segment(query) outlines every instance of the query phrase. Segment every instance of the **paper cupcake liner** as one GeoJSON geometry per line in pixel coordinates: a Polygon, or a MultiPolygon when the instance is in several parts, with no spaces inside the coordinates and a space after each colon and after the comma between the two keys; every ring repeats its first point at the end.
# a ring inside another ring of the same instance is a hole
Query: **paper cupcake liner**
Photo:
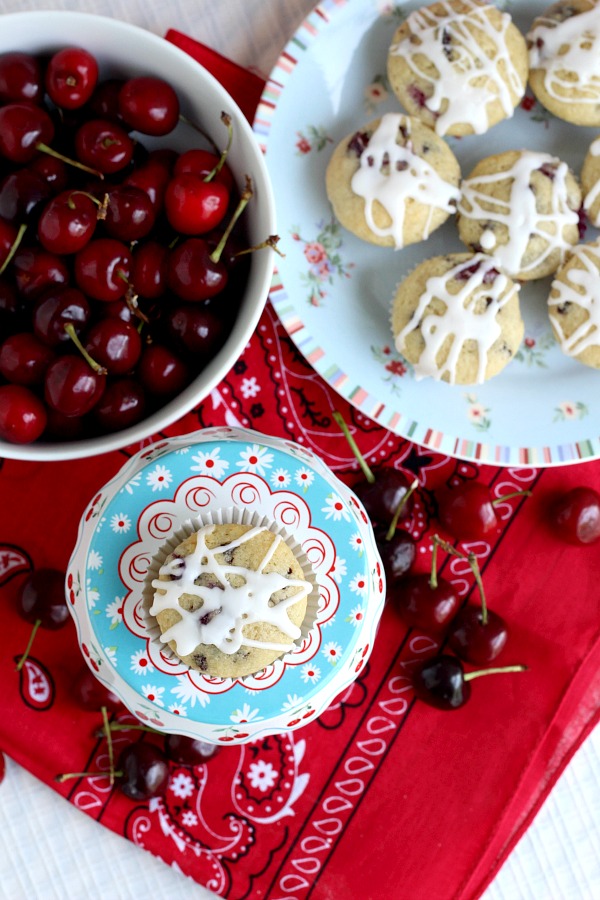
{"type": "MultiPolygon", "coordinates": [[[[307,599],[306,613],[300,627],[301,635],[292,643],[299,648],[315,626],[319,609],[319,589],[311,563],[300,545],[284,528],[260,512],[233,507],[205,512],[183,522],[153,556],[147,571],[142,590],[142,610],[145,627],[152,644],[156,645],[164,657],[171,661],[180,661],[180,658],[163,639],[161,631],[155,616],[150,613],[155,591],[152,585],[153,580],[158,578],[159,572],[167,557],[188,537],[206,525],[238,524],[264,528],[281,537],[295,557],[302,569],[304,578],[311,586],[307,599]]],[[[281,658],[291,661],[287,658],[295,651],[292,649],[282,654],[281,658]]],[[[255,676],[256,672],[251,675],[240,677],[240,681],[255,676]]]]}

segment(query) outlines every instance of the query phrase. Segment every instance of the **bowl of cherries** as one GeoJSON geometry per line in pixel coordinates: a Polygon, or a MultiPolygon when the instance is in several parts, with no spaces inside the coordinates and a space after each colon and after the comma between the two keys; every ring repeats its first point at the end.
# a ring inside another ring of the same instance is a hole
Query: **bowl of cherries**
{"type": "Polygon", "coordinates": [[[272,191],[264,160],[248,122],[227,92],[193,59],[166,40],[135,26],[91,14],[44,11],[3,16],[0,37],[0,456],[23,459],[56,460],[90,456],[133,444],[165,428],[205,398],[238,358],[254,329],[267,299],[277,242],[272,191]]]}

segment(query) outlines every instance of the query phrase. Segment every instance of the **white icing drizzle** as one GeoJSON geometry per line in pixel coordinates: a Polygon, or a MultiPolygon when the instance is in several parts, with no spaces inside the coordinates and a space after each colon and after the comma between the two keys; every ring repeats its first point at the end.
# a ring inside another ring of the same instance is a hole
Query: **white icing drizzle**
{"type": "Polygon", "coordinates": [[[572,266],[564,274],[566,281],[555,279],[552,284],[548,305],[553,308],[568,302],[576,304],[587,312],[587,317],[567,338],[562,327],[559,315],[554,315],[552,320],[557,332],[562,351],[567,355],[575,357],[590,347],[600,347],[600,244],[580,245],[574,249],[573,255],[581,264],[583,268],[572,266]]]}
{"type": "Polygon", "coordinates": [[[549,96],[560,101],[570,103],[598,103],[600,99],[600,4],[595,4],[590,10],[573,15],[561,22],[545,16],[540,16],[527,36],[530,45],[529,57],[531,69],[541,69],[544,73],[544,87],[549,96]]]}
{"type": "Polygon", "coordinates": [[[454,212],[459,195],[458,188],[441,178],[435,169],[414,152],[410,138],[406,138],[406,146],[399,145],[396,140],[400,125],[410,134],[410,119],[400,114],[387,113],[383,116],[369,140],[367,148],[361,154],[358,168],[351,180],[352,191],[365,200],[365,218],[371,230],[380,236],[391,236],[397,249],[404,245],[403,231],[409,199],[431,207],[422,235],[423,239],[429,235],[434,209],[441,209],[449,214],[454,212]],[[389,227],[381,228],[374,222],[373,209],[376,200],[384,207],[391,219],[389,227]]]}
{"type": "Polygon", "coordinates": [[[447,374],[450,383],[455,383],[459,357],[466,341],[476,341],[478,349],[478,361],[477,384],[484,381],[489,351],[502,332],[496,318],[497,314],[519,291],[519,286],[510,282],[506,275],[497,270],[497,261],[483,254],[476,254],[469,259],[458,264],[442,275],[429,278],[412,317],[396,338],[396,347],[401,354],[406,336],[420,325],[425,347],[418,361],[413,367],[417,380],[430,376],[439,381],[447,374]],[[426,314],[426,308],[435,297],[445,303],[446,309],[442,315],[426,314]],[[466,272],[464,286],[456,293],[449,293],[448,283],[466,272]],[[438,353],[450,335],[452,340],[446,361],[441,366],[437,359],[438,353]],[[475,311],[480,300],[487,304],[483,310],[475,311]]]}
{"type": "Polygon", "coordinates": [[[481,248],[493,254],[507,273],[512,276],[524,274],[540,265],[549,255],[558,249],[561,261],[572,245],[564,237],[563,233],[566,226],[579,224],[579,214],[568,206],[567,178],[569,171],[567,164],[548,154],[529,151],[522,151],[511,168],[488,175],[476,175],[463,181],[461,198],[458,205],[458,213],[467,218],[505,225],[508,233],[508,241],[503,244],[497,243],[493,229],[484,229],[480,239],[481,248]],[[530,187],[531,173],[545,165],[552,166],[554,180],[551,195],[551,207],[548,213],[538,213],[536,206],[536,195],[530,187]],[[509,200],[504,201],[478,189],[483,185],[493,185],[510,179],[511,183],[509,200]],[[540,255],[524,267],[523,260],[530,238],[536,235],[543,239],[546,245],[540,255]]]}
{"type": "Polygon", "coordinates": [[[516,100],[522,96],[525,85],[514,65],[506,45],[506,33],[512,21],[508,13],[501,13],[499,30],[489,19],[490,7],[464,0],[468,12],[457,13],[450,2],[437,3],[434,10],[430,7],[412,12],[406,20],[411,32],[420,42],[414,45],[408,38],[393,45],[389,50],[392,55],[402,56],[415,75],[430,85],[433,94],[425,100],[427,109],[438,115],[434,126],[437,133],[444,136],[454,125],[469,124],[475,134],[485,133],[489,127],[486,105],[491,101],[499,100],[505,117],[512,117],[516,100]],[[439,75],[435,78],[423,68],[418,60],[425,56],[432,62],[439,75]],[[481,46],[478,35],[485,34],[491,46],[487,53],[481,46]],[[447,54],[444,41],[446,33],[450,38],[451,59],[447,54]],[[448,107],[441,113],[442,105],[446,102],[448,107]]]}
{"type": "MultiPolygon", "coordinates": [[[[591,213],[591,210],[596,201],[600,196],[600,177],[586,194],[583,204],[585,210],[592,225],[595,227],[600,227],[600,208],[594,217],[591,213]]],[[[590,146],[588,153],[591,157],[596,157],[600,156],[600,137],[594,140],[590,146]]]]}
{"type": "Polygon", "coordinates": [[[197,532],[197,542],[193,553],[183,558],[177,557],[162,566],[158,574],[176,578],[170,581],[154,579],[151,585],[156,589],[150,614],[156,616],[161,610],[172,609],[179,613],[182,619],[164,632],[161,639],[166,643],[174,640],[179,656],[187,656],[200,644],[213,645],[227,655],[235,653],[242,645],[286,652],[301,634],[301,630],[290,620],[287,610],[310,592],[311,586],[307,581],[287,578],[275,572],[263,572],[283,538],[277,535],[255,571],[217,561],[216,556],[234,549],[267,529],[259,527],[252,528],[233,541],[210,550],[206,545],[206,538],[214,529],[215,525],[206,525],[197,532]],[[265,623],[273,625],[291,638],[288,644],[248,639],[242,632],[244,627],[253,623],[265,623]],[[183,609],[179,604],[179,598],[183,593],[202,598],[202,607],[193,612],[183,609]],[[293,595],[270,607],[269,600],[273,593],[289,586],[298,589],[293,595]],[[198,586],[194,582],[203,574],[210,575],[221,587],[198,586]],[[238,575],[244,579],[244,585],[234,588],[228,580],[227,575],[238,575]]]}

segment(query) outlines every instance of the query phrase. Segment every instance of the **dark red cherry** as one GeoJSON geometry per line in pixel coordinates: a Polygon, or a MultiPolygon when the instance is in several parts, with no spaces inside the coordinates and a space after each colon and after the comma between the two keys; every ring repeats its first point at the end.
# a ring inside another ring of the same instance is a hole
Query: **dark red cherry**
{"type": "Polygon", "coordinates": [[[85,165],[104,174],[113,174],[122,170],[129,164],[133,156],[134,148],[134,143],[125,130],[115,123],[108,120],[94,119],[82,124],[75,136],[75,151],[78,160],[85,165]]]}
{"type": "Polygon", "coordinates": [[[471,695],[471,687],[469,682],[465,681],[463,665],[459,659],[446,654],[442,654],[420,663],[413,673],[412,680],[415,695],[429,705],[444,710],[451,710],[459,708],[465,704],[471,695]]]}
{"type": "Polygon", "coordinates": [[[3,266],[12,251],[18,236],[18,230],[14,224],[0,217],[0,267],[3,266]]]}
{"type": "Polygon", "coordinates": [[[127,289],[131,267],[131,253],[125,244],[112,238],[95,238],[75,255],[75,278],[80,289],[88,296],[101,301],[108,302],[118,299],[124,295],[127,289]]]}
{"type": "Polygon", "coordinates": [[[390,587],[389,595],[405,623],[426,632],[438,632],[446,626],[456,614],[460,603],[454,586],[444,578],[437,576],[435,586],[431,586],[431,573],[415,573],[390,587]]]}
{"type": "Polygon", "coordinates": [[[98,680],[86,664],[81,669],[72,683],[74,697],[78,705],[87,711],[98,712],[103,706],[110,712],[115,712],[120,709],[122,705],[118,696],[98,680]]]}
{"type": "Polygon", "coordinates": [[[17,226],[35,217],[51,194],[51,188],[41,175],[31,168],[22,168],[7,175],[0,184],[0,215],[7,221],[17,226]]]}
{"type": "Polygon", "coordinates": [[[144,134],[156,136],[166,135],[173,130],[178,123],[179,117],[179,102],[176,92],[167,82],[159,78],[148,76],[143,76],[127,80],[119,92],[119,111],[124,121],[132,128],[144,134]]]}
{"type": "Polygon", "coordinates": [[[54,137],[54,126],[48,113],[40,107],[25,103],[12,103],[0,107],[0,154],[15,163],[24,164],[28,162],[38,155],[42,146],[48,145],[54,137]]]}
{"type": "Polygon", "coordinates": [[[119,786],[125,795],[136,801],[143,801],[162,794],[167,786],[169,775],[169,766],[167,758],[162,751],[153,745],[143,742],[139,742],[126,747],[120,754],[117,765],[118,770],[122,773],[119,777],[119,786]]]}
{"type": "Polygon", "coordinates": [[[61,255],[68,255],[78,252],[91,240],[97,224],[98,206],[88,194],[77,190],[66,190],[54,197],[45,207],[38,221],[38,238],[43,247],[50,252],[61,255]]]}
{"type": "Polygon", "coordinates": [[[124,184],[140,188],[148,195],[156,213],[162,209],[166,188],[171,176],[171,165],[170,158],[158,151],[152,151],[146,162],[136,167],[124,180],[124,184]]]}
{"type": "Polygon", "coordinates": [[[549,522],[556,535],[569,543],[581,545],[595,543],[600,537],[600,494],[592,488],[583,486],[578,486],[567,491],[555,499],[550,511],[549,522]]]}
{"type": "Polygon", "coordinates": [[[55,53],[51,58],[46,69],[45,80],[46,89],[53,102],[59,107],[70,110],[83,106],[91,97],[98,79],[98,65],[93,55],[83,48],[75,47],[66,47],[55,53]]]}
{"type": "Polygon", "coordinates": [[[146,402],[144,389],[135,378],[119,378],[109,382],[102,396],[94,409],[92,415],[105,432],[115,432],[132,426],[143,419],[146,409],[146,402]]]}
{"type": "Polygon", "coordinates": [[[161,296],[166,290],[168,279],[168,270],[169,248],[160,242],[153,239],[134,247],[131,279],[135,292],[142,297],[149,299],[155,299],[161,296]]]}
{"type": "Polygon", "coordinates": [[[506,645],[508,634],[507,626],[502,618],[491,610],[485,609],[485,623],[482,607],[468,604],[457,615],[451,625],[448,637],[450,646],[460,658],[471,663],[484,665],[493,661],[502,651],[506,645]]]}
{"type": "Polygon", "coordinates": [[[211,358],[222,345],[226,333],[224,322],[209,309],[203,306],[186,304],[176,307],[168,316],[168,326],[170,335],[176,339],[185,350],[204,359],[211,358]]]}
{"type": "Polygon", "coordinates": [[[443,488],[437,494],[439,521],[452,536],[459,540],[471,540],[483,538],[496,531],[498,527],[498,521],[493,503],[493,499],[489,489],[486,485],[476,481],[468,481],[451,488],[443,488]]]}
{"type": "MultiPolygon", "coordinates": [[[[363,504],[370,519],[375,523],[390,524],[403,498],[408,493],[414,479],[407,477],[403,472],[388,466],[377,469],[374,482],[363,480],[354,485],[353,489],[363,504]]],[[[400,517],[401,519],[410,516],[413,506],[412,493],[403,508],[400,517]]]]}
{"type": "Polygon", "coordinates": [[[62,160],[48,154],[41,154],[29,163],[28,168],[37,175],[41,177],[53,194],[57,194],[66,188],[68,181],[67,165],[62,160]]]}
{"type": "Polygon", "coordinates": [[[186,736],[174,734],[168,734],[165,738],[165,752],[169,760],[182,765],[191,766],[201,765],[214,756],[221,748],[217,745],[186,736]]]}
{"type": "Polygon", "coordinates": [[[44,388],[44,396],[47,404],[53,409],[66,416],[80,416],[90,411],[99,400],[105,386],[105,376],[99,374],[93,370],[82,356],[68,354],[59,357],[51,363],[46,372],[44,388]]]}
{"type": "Polygon", "coordinates": [[[55,347],[62,343],[66,343],[70,339],[64,325],[71,323],[74,327],[77,334],[81,333],[89,320],[91,312],[89,304],[84,294],[76,288],[59,286],[43,293],[36,301],[33,311],[33,317],[32,322],[35,335],[48,346],[55,347]]]}
{"type": "Polygon", "coordinates": [[[229,192],[223,183],[216,180],[207,182],[193,173],[185,172],[172,178],[167,185],[164,201],[167,218],[173,229],[184,235],[201,235],[206,234],[219,225],[227,212],[229,200],[229,192]]]}
{"type": "Polygon", "coordinates": [[[91,357],[111,375],[124,375],[131,371],[139,360],[142,348],[141,336],[134,325],[119,318],[109,317],[102,319],[92,326],[87,333],[84,345],[91,357]]]}
{"type": "Polygon", "coordinates": [[[17,444],[28,444],[38,439],[42,434],[46,426],[47,416],[45,406],[38,397],[28,388],[20,385],[10,384],[0,386],[0,439],[17,444]]]}
{"type": "MultiPolygon", "coordinates": [[[[178,175],[186,173],[191,173],[199,177],[204,180],[214,171],[220,160],[220,156],[209,151],[199,148],[194,148],[185,151],[179,156],[175,164],[174,170],[174,174],[178,175]]],[[[214,176],[214,180],[222,182],[230,194],[234,185],[233,176],[229,168],[225,163],[214,176]]]]}
{"type": "Polygon", "coordinates": [[[36,103],[41,101],[43,94],[43,83],[39,61],[33,54],[17,51],[0,54],[0,102],[4,103],[15,102],[25,102],[36,103]]]}
{"type": "Polygon", "coordinates": [[[190,381],[190,374],[186,365],[171,350],[157,343],[153,343],[144,349],[138,367],[138,375],[142,384],[149,393],[161,396],[174,395],[183,389],[190,381]]]}
{"type": "Polygon", "coordinates": [[[30,332],[21,332],[9,336],[0,346],[0,372],[10,383],[30,386],[42,383],[47,368],[54,357],[53,351],[30,332]]]}
{"type": "Polygon", "coordinates": [[[41,248],[33,247],[20,247],[13,259],[12,263],[13,271],[18,291],[23,297],[32,298],[40,296],[42,292],[58,285],[66,285],[69,279],[69,270],[63,261],[58,255],[50,253],[41,248]]]}
{"type": "Polygon", "coordinates": [[[54,630],[61,628],[68,621],[70,617],[66,599],[65,584],[65,572],[51,568],[41,568],[33,571],[24,582],[19,591],[18,598],[18,610],[21,616],[31,623],[39,622],[42,627],[54,630]]]}
{"type": "Polygon", "coordinates": [[[375,534],[377,545],[385,571],[387,584],[390,586],[399,581],[409,572],[415,560],[416,554],[416,544],[411,535],[402,530],[398,530],[388,539],[386,529],[376,529],[375,534]]]}
{"type": "Polygon", "coordinates": [[[119,122],[121,118],[118,107],[118,97],[125,80],[117,78],[111,78],[98,82],[96,87],[89,102],[89,108],[95,117],[119,122]]]}
{"type": "Polygon", "coordinates": [[[127,242],[137,241],[148,235],[155,223],[156,215],[151,201],[147,193],[140,188],[130,185],[120,185],[111,190],[109,194],[105,222],[105,227],[108,234],[119,240],[127,242]]]}
{"type": "Polygon", "coordinates": [[[219,260],[215,262],[211,255],[210,249],[206,241],[201,238],[189,238],[178,245],[172,250],[169,259],[169,271],[168,275],[169,287],[178,297],[189,302],[204,300],[217,295],[225,289],[228,277],[227,269],[223,262],[219,260]]]}

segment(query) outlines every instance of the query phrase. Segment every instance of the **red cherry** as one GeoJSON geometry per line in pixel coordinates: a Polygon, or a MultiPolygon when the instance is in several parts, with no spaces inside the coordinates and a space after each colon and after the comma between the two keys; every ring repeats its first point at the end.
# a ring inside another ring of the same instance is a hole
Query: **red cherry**
{"type": "Polygon", "coordinates": [[[156,216],[154,208],[148,194],[140,188],[130,185],[120,185],[109,192],[105,223],[106,231],[114,238],[128,242],[138,241],[149,233],[154,225],[156,216]]]}
{"type": "Polygon", "coordinates": [[[36,298],[45,290],[58,285],[66,285],[69,279],[69,271],[62,259],[57,255],[36,247],[21,247],[14,256],[12,266],[17,288],[22,297],[29,298],[36,298]]]}
{"type": "Polygon", "coordinates": [[[4,264],[12,250],[18,235],[18,230],[12,223],[0,217],[0,268],[4,264]]]}
{"type": "Polygon", "coordinates": [[[119,786],[124,794],[134,800],[147,800],[164,792],[168,782],[169,774],[169,767],[167,758],[157,747],[143,742],[139,742],[125,748],[120,755],[117,765],[122,774],[119,777],[119,786]]]}
{"type": "Polygon", "coordinates": [[[68,110],[76,109],[84,105],[91,97],[98,79],[98,66],[94,56],[84,49],[77,47],[68,47],[60,50],[52,56],[47,66],[45,79],[46,89],[53,102],[58,106],[68,110]]]}
{"type": "Polygon", "coordinates": [[[181,765],[192,766],[196,766],[204,763],[215,755],[220,749],[218,745],[213,744],[197,739],[185,736],[174,734],[170,734],[165,736],[165,753],[169,759],[181,765]]]}
{"type": "Polygon", "coordinates": [[[59,286],[50,289],[43,293],[37,300],[34,307],[32,321],[34,333],[42,341],[50,347],[55,347],[62,343],[66,343],[70,338],[65,329],[65,324],[72,323],[77,333],[81,332],[89,320],[91,312],[89,304],[83,293],[75,288],[59,286]]]}
{"type": "Polygon", "coordinates": [[[15,51],[3,53],[0,57],[0,102],[4,103],[11,102],[27,102],[36,103],[42,99],[43,89],[40,65],[36,57],[27,53],[15,51]]]}
{"type": "Polygon", "coordinates": [[[54,136],[54,126],[48,113],[40,107],[24,103],[12,103],[0,107],[0,154],[13,162],[25,164],[37,156],[41,148],[51,142],[54,136]]]}
{"type": "Polygon", "coordinates": [[[53,194],[57,194],[66,188],[68,182],[67,165],[62,160],[47,154],[42,154],[30,162],[28,168],[37,175],[41,177],[53,194]]]}
{"type": "Polygon", "coordinates": [[[133,325],[118,318],[109,317],[101,320],[91,327],[87,334],[85,342],[85,348],[92,358],[111,375],[123,375],[131,371],[137,363],[141,354],[142,342],[138,331],[133,325]]]}
{"type": "Polygon", "coordinates": [[[59,357],[51,363],[46,372],[44,391],[44,396],[47,404],[53,409],[66,416],[80,416],[90,411],[99,400],[105,385],[105,377],[92,369],[82,356],[76,355],[65,355],[59,357]]]}
{"type": "Polygon", "coordinates": [[[37,440],[42,434],[46,426],[47,417],[45,407],[39,399],[29,388],[19,385],[8,384],[0,387],[0,438],[12,443],[27,444],[37,440]]]}
{"type": "Polygon", "coordinates": [[[176,176],[170,180],[167,186],[164,200],[166,214],[169,222],[176,231],[188,235],[201,235],[209,232],[220,224],[226,214],[229,202],[229,193],[224,184],[216,180],[207,182],[197,175],[187,172],[176,176]]]}
{"type": "MultiPolygon", "coordinates": [[[[354,485],[353,489],[363,504],[371,520],[376,523],[389,524],[392,520],[402,500],[408,493],[414,479],[408,477],[402,472],[392,467],[386,466],[378,469],[375,474],[375,480],[372,482],[366,479],[354,485]]],[[[405,518],[411,515],[414,501],[411,494],[402,509],[400,518],[405,518]]]]}
{"type": "Polygon", "coordinates": [[[170,157],[157,151],[153,151],[146,162],[136,167],[124,180],[124,184],[140,188],[148,195],[156,213],[162,208],[167,185],[171,177],[171,166],[170,157]]]}
{"type": "Polygon", "coordinates": [[[85,246],[93,236],[97,221],[97,204],[86,193],[76,190],[68,190],[60,193],[51,200],[44,209],[38,222],[38,238],[43,247],[49,252],[61,255],[69,255],[77,252],[85,246]]]}
{"type": "Polygon", "coordinates": [[[120,709],[122,705],[118,696],[108,688],[103,685],[93,674],[87,665],[84,665],[73,682],[73,690],[76,701],[85,710],[97,712],[104,706],[109,712],[115,712],[120,709]]]}
{"type": "Polygon", "coordinates": [[[126,245],[112,238],[96,238],[91,241],[80,251],[75,255],[75,277],[78,285],[85,294],[95,299],[107,302],[116,300],[123,296],[127,290],[131,266],[131,254],[126,245]]]}
{"type": "Polygon", "coordinates": [[[460,602],[453,585],[445,579],[437,576],[435,586],[432,586],[430,573],[414,573],[391,587],[390,596],[406,624],[428,632],[437,632],[444,628],[456,614],[460,602]]]}
{"type": "Polygon", "coordinates": [[[146,405],[144,389],[135,378],[121,378],[110,381],[92,413],[93,417],[106,432],[115,432],[130,427],[140,421],[145,413],[146,405]]]}
{"type": "Polygon", "coordinates": [[[176,92],[165,80],[149,76],[143,76],[127,80],[119,92],[119,112],[126,123],[134,129],[144,134],[156,136],[166,135],[173,130],[178,123],[179,117],[179,102],[176,92]]]}
{"type": "Polygon", "coordinates": [[[446,530],[454,537],[459,540],[470,540],[483,538],[497,530],[498,526],[498,520],[494,509],[492,496],[488,487],[478,481],[467,481],[460,484],[455,487],[442,489],[437,495],[439,520],[446,530]]]}
{"type": "Polygon", "coordinates": [[[189,238],[178,245],[171,252],[169,260],[169,271],[168,276],[170,289],[179,297],[184,300],[193,302],[207,299],[223,291],[227,283],[228,275],[227,269],[222,261],[211,258],[211,252],[208,244],[203,238],[189,238]]]}
{"type": "Polygon", "coordinates": [[[65,573],[56,569],[48,568],[40,568],[31,573],[21,586],[18,596],[18,611],[23,618],[34,625],[27,647],[20,659],[16,669],[21,669],[27,658],[39,627],[54,630],[62,628],[70,618],[66,595],[65,582],[65,573]]]}
{"type": "Polygon", "coordinates": [[[43,177],[31,168],[22,168],[6,176],[0,184],[0,214],[5,220],[18,226],[25,221],[34,218],[38,212],[41,204],[46,202],[51,194],[51,187],[43,177]]]}
{"type": "Polygon", "coordinates": [[[482,607],[469,604],[460,611],[452,623],[449,633],[449,645],[460,658],[471,663],[484,665],[492,661],[501,653],[507,642],[508,632],[504,620],[497,614],[490,610],[486,610],[484,623],[482,607]]]}
{"type": "Polygon", "coordinates": [[[89,102],[89,108],[97,118],[108,119],[114,121],[120,121],[120,116],[118,108],[118,97],[125,80],[117,78],[111,78],[98,82],[98,83],[89,102]]]}
{"type": "Polygon", "coordinates": [[[55,356],[51,349],[30,332],[21,332],[8,337],[0,346],[0,372],[10,383],[28,386],[39,384],[43,381],[46,369],[55,356]]]}
{"type": "Polygon", "coordinates": [[[375,535],[378,548],[386,575],[388,586],[398,582],[408,573],[414,562],[416,555],[416,544],[411,535],[402,530],[398,530],[388,539],[386,530],[376,529],[375,535]]]}
{"type": "Polygon", "coordinates": [[[225,326],[223,321],[210,310],[203,306],[186,304],[175,308],[168,316],[168,326],[170,334],[178,341],[185,350],[199,357],[199,361],[211,358],[222,345],[225,335],[225,326]]]}
{"type": "Polygon", "coordinates": [[[471,694],[471,687],[469,682],[465,680],[464,669],[460,660],[446,654],[442,654],[420,663],[413,673],[412,680],[415,695],[429,705],[442,710],[451,710],[459,708],[467,702],[471,694]]]}
{"type": "Polygon", "coordinates": [[[113,174],[122,170],[129,164],[133,156],[134,148],[134,143],[125,130],[115,123],[108,120],[94,119],[83,124],[75,134],[75,148],[77,159],[86,166],[104,174],[113,174]]]}
{"type": "Polygon", "coordinates": [[[155,299],[161,296],[165,291],[167,286],[169,249],[163,244],[155,240],[150,240],[134,248],[131,280],[136,293],[142,297],[149,299],[155,299]]]}
{"type": "Polygon", "coordinates": [[[600,494],[592,488],[582,486],[578,486],[567,491],[555,500],[550,511],[549,521],[557,536],[570,543],[582,545],[594,543],[600,538],[600,494]]]}
{"type": "MultiPolygon", "coordinates": [[[[191,173],[205,180],[213,171],[220,161],[220,156],[209,151],[199,148],[193,148],[180,154],[174,166],[174,175],[180,175],[186,173],[191,173]]],[[[230,194],[234,185],[233,176],[229,168],[225,163],[214,176],[214,180],[222,182],[230,194]]]]}
{"type": "Polygon", "coordinates": [[[144,349],[138,368],[138,375],[142,384],[148,392],[159,396],[176,394],[184,388],[190,381],[190,374],[184,363],[171,351],[162,345],[154,343],[144,349]]]}

